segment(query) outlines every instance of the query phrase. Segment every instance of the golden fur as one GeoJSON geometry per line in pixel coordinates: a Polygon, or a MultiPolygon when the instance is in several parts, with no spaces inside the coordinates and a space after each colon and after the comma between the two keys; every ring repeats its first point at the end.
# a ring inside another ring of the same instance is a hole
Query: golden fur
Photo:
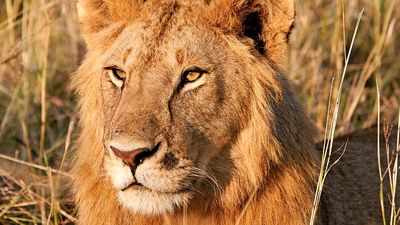
{"type": "Polygon", "coordinates": [[[81,0],[79,4],[83,30],[88,48],[87,56],[71,81],[78,96],[81,130],[74,169],[75,177],[75,192],[80,224],[236,224],[307,224],[311,211],[318,168],[317,152],[314,146],[314,126],[293,94],[281,68],[294,18],[294,0],[211,0],[207,1],[169,0],[158,1],[110,0],[81,0]],[[144,140],[149,140],[161,143],[160,150],[137,167],[137,171],[149,189],[117,190],[127,182],[123,176],[131,171],[109,149],[110,142],[125,146],[144,140]],[[202,66],[210,71],[201,83],[187,85],[177,91],[180,70],[186,66],[202,66]],[[127,74],[125,89],[117,89],[103,72],[104,68],[118,64],[127,74]],[[165,164],[166,153],[173,155],[173,163],[165,164]],[[180,189],[189,184],[193,191],[181,193],[180,189]],[[143,205],[129,201],[128,197],[143,200],[143,205]],[[157,202],[157,206],[146,200],[151,198],[157,202]],[[116,130],[125,132],[116,138],[116,130]],[[201,171],[195,176],[189,172],[201,171]],[[151,180],[160,175],[158,182],[151,180]],[[183,166],[178,168],[174,163],[183,166]]]}

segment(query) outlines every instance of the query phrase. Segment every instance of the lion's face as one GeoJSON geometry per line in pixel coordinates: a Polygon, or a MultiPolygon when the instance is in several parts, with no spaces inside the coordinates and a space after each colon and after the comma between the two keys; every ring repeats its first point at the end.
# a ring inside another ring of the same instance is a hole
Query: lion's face
{"type": "Polygon", "coordinates": [[[178,221],[201,221],[205,224],[236,224],[242,216],[250,224],[255,221],[267,224],[279,222],[283,211],[293,215],[285,218],[282,224],[304,224],[307,209],[312,203],[311,194],[302,190],[314,190],[314,179],[307,179],[312,176],[314,166],[310,161],[314,144],[311,124],[303,109],[292,93],[281,68],[294,18],[294,0],[117,0],[79,0],[81,10],[80,17],[88,51],[85,59],[73,78],[71,83],[78,97],[81,134],[78,140],[77,161],[74,167],[76,199],[81,224],[130,224],[161,224],[164,218],[172,224],[178,221]],[[242,214],[246,210],[251,213],[242,214]]]}
{"type": "Polygon", "coordinates": [[[217,32],[192,19],[193,8],[183,6],[172,13],[162,7],[151,15],[142,17],[126,27],[101,59],[101,88],[105,121],[104,144],[105,148],[104,167],[118,194],[120,203],[135,213],[157,214],[173,210],[188,203],[196,193],[204,194],[203,187],[209,185],[209,179],[218,163],[226,163],[227,157],[224,162],[213,162],[219,155],[228,154],[229,146],[234,143],[240,130],[246,124],[250,101],[250,88],[244,88],[250,86],[249,77],[241,63],[240,57],[229,47],[225,38],[217,32]]]}

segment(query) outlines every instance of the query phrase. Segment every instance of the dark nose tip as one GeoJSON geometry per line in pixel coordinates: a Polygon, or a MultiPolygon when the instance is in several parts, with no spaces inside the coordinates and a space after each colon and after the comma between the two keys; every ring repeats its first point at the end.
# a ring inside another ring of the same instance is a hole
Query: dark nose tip
{"type": "Polygon", "coordinates": [[[122,151],[112,146],[110,146],[110,147],[114,153],[118,158],[122,159],[124,163],[130,167],[131,169],[135,170],[138,165],[140,164],[147,158],[154,154],[159,149],[160,143],[151,149],[147,148],[141,148],[130,151],[122,151]]]}

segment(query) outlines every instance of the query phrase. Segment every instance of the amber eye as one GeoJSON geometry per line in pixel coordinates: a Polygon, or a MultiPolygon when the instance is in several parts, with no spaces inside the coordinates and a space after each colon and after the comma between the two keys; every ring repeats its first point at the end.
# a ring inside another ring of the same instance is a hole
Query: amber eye
{"type": "Polygon", "coordinates": [[[183,82],[187,83],[194,82],[200,79],[207,71],[197,68],[194,69],[186,70],[183,75],[182,80],[183,82]]]}
{"type": "Polygon", "coordinates": [[[112,67],[108,68],[105,68],[105,71],[110,78],[111,82],[115,84],[115,85],[120,88],[124,85],[123,84],[126,77],[126,73],[123,71],[119,69],[112,67]]]}

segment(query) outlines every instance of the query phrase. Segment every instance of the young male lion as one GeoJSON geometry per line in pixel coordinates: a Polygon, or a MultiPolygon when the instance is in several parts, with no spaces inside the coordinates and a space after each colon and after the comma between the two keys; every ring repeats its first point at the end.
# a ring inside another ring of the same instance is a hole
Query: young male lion
{"type": "MultiPolygon", "coordinates": [[[[281,66],[288,44],[288,38],[294,19],[294,0],[146,0],[80,0],[80,14],[88,50],[86,57],[72,81],[78,96],[81,133],[78,144],[75,171],[75,192],[80,224],[87,225],[96,224],[203,224],[302,225],[308,223],[312,206],[319,165],[313,124],[292,92],[281,66]]],[[[368,139],[371,146],[350,141],[345,156],[329,177],[327,190],[322,197],[318,224],[379,224],[380,219],[378,179],[373,139],[368,139]]]]}

